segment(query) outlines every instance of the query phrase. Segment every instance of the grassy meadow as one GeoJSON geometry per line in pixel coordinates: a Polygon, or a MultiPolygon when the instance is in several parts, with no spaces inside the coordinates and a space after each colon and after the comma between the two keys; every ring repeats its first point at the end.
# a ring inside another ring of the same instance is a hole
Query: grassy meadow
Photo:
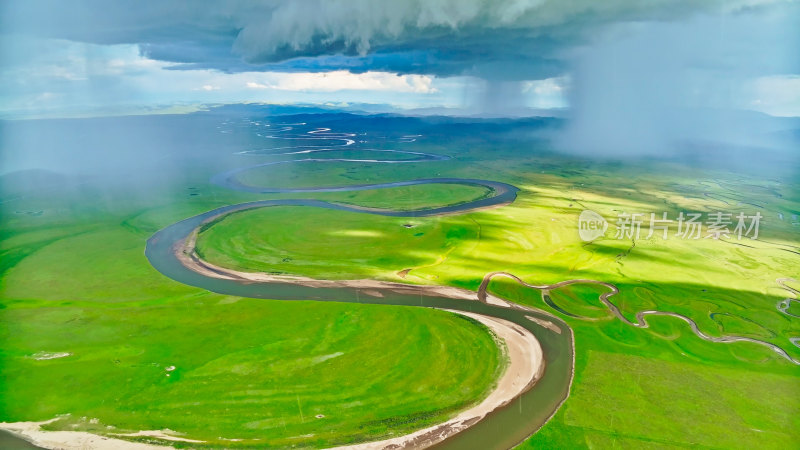
{"type": "Polygon", "coordinates": [[[178,186],[156,185],[145,193],[78,181],[75,188],[26,190],[24,200],[3,203],[0,296],[0,367],[0,421],[46,420],[60,416],[48,429],[81,430],[110,434],[169,428],[187,438],[205,441],[212,447],[322,447],[391,437],[441,422],[486,396],[505,366],[504,355],[484,325],[452,313],[418,308],[337,303],[270,301],[223,296],[177,283],[154,271],[144,256],[144,242],[153,232],[180,219],[225,204],[249,199],[188,179],[178,186]],[[36,359],[66,352],[67,358],[36,359]]]}
{"type": "MultiPolygon", "coordinates": [[[[278,158],[252,155],[233,157],[228,147],[205,163],[194,161],[166,185],[154,180],[146,192],[102,188],[96,181],[73,189],[27,192],[21,199],[2,203],[0,308],[1,421],[42,420],[69,413],[53,427],[110,432],[166,427],[219,446],[324,446],[395,434],[439,421],[487,393],[502,367],[502,354],[483,327],[448,313],[413,308],[308,302],[279,302],[225,297],[170,281],[151,268],[142,254],[147,237],[175,221],[222,205],[265,198],[313,198],[379,208],[408,209],[453,204],[488,194],[472,186],[436,185],[341,193],[262,195],[237,193],[207,184],[208,177],[217,171],[278,158]],[[43,351],[73,353],[65,358],[38,361],[31,356],[43,351]]],[[[395,218],[301,207],[274,207],[235,213],[204,230],[197,248],[205,259],[231,268],[334,279],[371,278],[419,284],[440,284],[476,289],[487,271],[509,271],[536,285],[584,277],[614,283],[621,291],[611,299],[628,318],[648,308],[690,316],[707,335],[744,335],[775,343],[800,360],[800,350],[788,338],[800,336],[800,320],[778,311],[775,304],[792,294],[776,285],[776,277],[800,278],[800,229],[793,218],[800,210],[800,194],[792,178],[749,176],[661,162],[600,162],[550,153],[545,141],[508,141],[469,134],[435,134],[438,125],[430,127],[431,135],[398,148],[451,155],[453,160],[389,165],[370,163],[287,164],[244,172],[243,182],[270,187],[329,186],[435,177],[485,178],[513,184],[521,189],[514,205],[467,214],[425,218],[395,218]],[[667,238],[615,239],[614,223],[618,213],[668,213],[674,220],[680,211],[763,214],[759,240],[678,239],[674,222],[667,238]],[[595,210],[612,223],[605,237],[586,244],[577,237],[578,216],[583,209],[595,210]]],[[[544,303],[540,293],[497,279],[489,290],[508,299],[552,312],[567,321],[575,331],[576,363],[572,394],[551,421],[521,448],[792,448],[800,442],[800,369],[766,348],[747,343],[720,344],[701,341],[678,318],[650,317],[651,328],[638,330],[615,319],[597,299],[605,288],[577,284],[550,292],[554,308],[544,303]]],[[[253,149],[259,143],[252,125],[242,124],[231,135],[236,148],[253,149]]]]}
{"type": "MultiPolygon", "coordinates": [[[[271,208],[235,214],[203,232],[198,242],[202,255],[220,266],[328,278],[373,278],[423,284],[445,284],[476,289],[484,273],[497,270],[509,271],[536,285],[586,277],[616,284],[622,292],[611,299],[631,321],[636,312],[651,309],[680,313],[695,320],[702,331],[713,336],[732,334],[764,340],[780,346],[798,360],[800,351],[788,338],[800,335],[799,321],[777,310],[775,304],[792,294],[776,285],[777,277],[800,277],[800,230],[793,216],[800,208],[800,196],[790,180],[694,168],[672,163],[589,162],[542,152],[522,156],[511,146],[489,144],[458,153],[452,161],[403,165],[403,172],[386,166],[331,163],[330,172],[322,165],[306,180],[304,173],[271,173],[269,167],[248,172],[246,183],[274,186],[277,181],[303,187],[318,179],[324,185],[387,181],[438,175],[487,178],[511,183],[522,189],[514,205],[467,215],[405,219],[310,209],[289,212],[287,208],[271,208]],[[673,221],[682,212],[712,213],[762,214],[759,239],[683,239],[676,237],[677,223],[671,222],[666,240],[659,231],[648,238],[646,221],[638,239],[616,239],[615,222],[619,213],[666,213],[673,221]],[[583,209],[595,210],[611,222],[605,237],[586,244],[577,235],[578,216],[583,209]],[[294,222],[297,229],[289,233],[264,224],[294,222]],[[481,152],[492,156],[481,161],[481,152]]],[[[748,343],[718,344],[701,341],[680,319],[651,316],[649,329],[637,329],[617,321],[597,298],[606,288],[576,284],[550,293],[556,309],[544,303],[540,294],[499,279],[490,284],[491,291],[516,301],[556,313],[573,326],[576,333],[576,379],[572,395],[550,424],[526,443],[524,447],[664,447],[683,446],[783,448],[800,440],[800,419],[791,413],[799,408],[798,368],[765,347],[748,343]],[[614,407],[599,415],[593,406],[609,404],[614,407]],[[664,426],[675,421],[680,427],[664,426]]],[[[410,148],[428,151],[424,140],[410,148]]],[[[348,202],[358,204],[359,191],[348,202]]]]}

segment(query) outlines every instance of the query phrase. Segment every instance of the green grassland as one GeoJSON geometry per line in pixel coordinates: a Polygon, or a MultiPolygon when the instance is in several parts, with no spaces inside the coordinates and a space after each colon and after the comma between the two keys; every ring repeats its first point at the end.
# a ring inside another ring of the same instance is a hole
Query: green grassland
{"type": "MultiPolygon", "coordinates": [[[[348,192],[328,192],[314,193],[313,197],[320,200],[330,201],[336,203],[376,209],[387,209],[404,211],[447,206],[485,198],[493,194],[492,190],[481,186],[460,184],[440,183],[442,184],[416,185],[348,192]]],[[[280,198],[309,198],[309,193],[286,193],[280,198]]]]}
{"type": "MultiPolygon", "coordinates": [[[[787,339],[800,334],[800,321],[776,310],[776,303],[789,295],[776,284],[776,277],[799,277],[798,226],[776,214],[800,209],[800,197],[790,182],[685,167],[672,164],[588,163],[543,153],[522,158],[502,146],[492,150],[494,161],[475,161],[476,148],[441,169],[436,161],[419,170],[417,178],[431,175],[481,177],[512,183],[522,188],[516,203],[506,207],[459,216],[413,219],[415,228],[403,228],[404,220],[315,210],[291,213],[291,220],[309,234],[276,232],[271,224],[290,218],[279,207],[237,214],[201,233],[200,250],[212,261],[235,268],[333,278],[374,278],[399,281],[398,272],[410,268],[403,281],[412,283],[445,284],[475,289],[485,272],[507,270],[534,284],[546,284],[579,277],[612,282],[622,291],[611,299],[631,321],[637,311],[652,309],[680,313],[695,320],[702,331],[713,336],[735,334],[770,341],[800,359],[800,350],[787,339]],[[647,238],[647,228],[637,240],[614,238],[617,213],[667,213],[674,220],[680,212],[762,213],[760,239],[686,240],[675,237],[676,223],[671,224],[667,240],[658,235],[647,238]],[[587,244],[578,239],[577,217],[584,208],[597,211],[612,222],[606,237],[587,244]],[[305,247],[294,240],[314,240],[314,235],[326,245],[305,247]],[[455,242],[447,237],[450,229],[464,230],[455,242]],[[338,239],[328,239],[333,228],[338,239]]],[[[524,445],[528,447],[637,447],[668,448],[683,446],[783,448],[800,440],[800,433],[798,368],[768,349],[749,343],[717,344],[699,340],[680,319],[664,317],[649,318],[649,329],[638,329],[617,321],[597,299],[606,288],[580,284],[551,292],[551,299],[565,314],[546,306],[539,293],[498,279],[489,285],[492,291],[525,304],[556,312],[576,329],[576,387],[566,405],[543,430],[524,445]],[[594,409],[609,402],[615,407],[599,420],[594,409]],[[692,425],[669,428],[671,421],[692,425]],[[584,382],[593,389],[578,388],[584,382]]],[[[376,166],[343,167],[326,173],[323,184],[389,181],[413,177],[376,166]]],[[[247,182],[275,185],[265,168],[247,182]]],[[[295,186],[310,185],[312,180],[301,175],[280,180],[295,186]]]]}
{"type": "Polygon", "coordinates": [[[71,413],[49,428],[62,429],[92,429],[107,433],[168,428],[213,444],[228,445],[225,439],[244,439],[236,445],[283,447],[292,445],[327,446],[387,437],[437,423],[486,394],[502,367],[502,356],[485,327],[453,314],[408,307],[377,308],[363,305],[272,302],[197,293],[176,301],[126,302],[103,307],[88,301],[16,301],[3,310],[3,420],[44,419],[71,413]],[[42,352],[72,352],[72,356],[51,360],[36,360],[32,356],[42,352]]]}
{"type": "Polygon", "coordinates": [[[481,186],[458,184],[434,184],[430,185],[417,185],[370,190],[349,193],[344,195],[340,193],[320,193],[314,196],[321,200],[328,200],[370,208],[400,210],[412,210],[448,206],[476,200],[491,196],[493,192],[489,189],[481,186]]]}
{"type": "MultiPolygon", "coordinates": [[[[219,438],[267,439],[261,444],[318,446],[420,426],[442,418],[486,393],[502,363],[485,329],[450,314],[405,308],[261,301],[224,297],[175,283],[152,270],[142,254],[145,239],[157,230],[180,219],[222,205],[266,198],[314,198],[379,208],[408,209],[452,204],[487,194],[471,186],[439,185],[340,193],[276,195],[242,194],[207,185],[213,172],[275,158],[250,156],[190,167],[191,176],[145,194],[90,189],[26,197],[23,207],[3,203],[1,300],[2,420],[44,420],[63,413],[73,414],[56,426],[93,429],[82,417],[98,418],[101,424],[129,430],[167,427],[229,447],[236,444],[219,438]],[[42,362],[29,358],[38,351],[72,351],[76,356],[42,362]],[[374,360],[361,372],[359,353],[373,354],[374,360]],[[366,379],[375,384],[375,391],[352,383],[366,379]],[[345,353],[311,366],[312,358],[345,353]],[[166,378],[165,366],[176,365],[175,374],[166,378]],[[40,216],[14,212],[21,210],[44,211],[40,216]],[[425,369],[441,362],[448,371],[425,369]],[[344,407],[359,400],[364,407],[344,407]]],[[[210,261],[234,268],[335,279],[364,278],[476,288],[487,271],[509,271],[536,285],[583,277],[614,283],[621,291],[611,299],[628,319],[648,308],[690,316],[707,335],[749,335],[779,345],[797,359],[800,352],[787,338],[800,335],[800,321],[775,309],[777,302],[792,295],[777,286],[776,277],[800,278],[799,229],[788,217],[800,210],[800,195],[791,180],[744,176],[665,163],[593,162],[548,153],[543,143],[498,143],[469,141],[470,146],[454,141],[403,144],[403,149],[451,154],[454,160],[390,165],[363,163],[290,164],[247,171],[241,178],[250,184],[274,187],[329,186],[435,177],[483,178],[511,183],[521,188],[516,203],[502,208],[433,218],[394,218],[302,207],[274,207],[232,214],[202,232],[197,249],[210,261]],[[670,238],[614,239],[613,221],[620,212],[725,212],[763,213],[760,240],[686,240],[670,238]],[[584,244],[577,235],[578,214],[590,208],[613,222],[605,238],[584,244]]],[[[546,426],[523,444],[522,448],[790,448],[800,443],[800,371],[774,352],[750,343],[719,344],[701,341],[678,318],[650,317],[651,328],[638,330],[615,319],[596,298],[605,288],[579,284],[550,292],[557,311],[544,303],[539,293],[499,279],[490,284],[491,292],[559,315],[575,330],[576,376],[570,398],[546,426]]]]}
{"type": "Polygon", "coordinates": [[[570,399],[549,425],[520,448],[652,448],[792,448],[796,446],[798,420],[795,413],[800,406],[796,376],[751,371],[694,362],[682,362],[594,350],[581,356],[580,366],[582,375],[575,381],[570,399]]]}
{"type": "Polygon", "coordinates": [[[12,201],[3,210],[0,298],[0,363],[3,375],[0,385],[0,421],[46,420],[69,413],[47,428],[115,433],[167,428],[218,446],[327,446],[388,437],[441,422],[487,395],[505,365],[504,357],[485,326],[452,313],[417,308],[310,302],[286,302],[226,297],[176,283],[155,271],[143,255],[144,242],[154,231],[178,220],[228,202],[245,201],[194,187],[193,179],[180,189],[155,188],[172,196],[138,196],[125,189],[107,191],[95,188],[27,193],[25,207],[44,212],[39,215],[22,214],[12,201]],[[63,359],[36,360],[40,353],[72,353],[63,359]]]}
{"type": "Polygon", "coordinates": [[[789,303],[789,307],[786,310],[786,312],[795,316],[800,316],[800,301],[793,301],[789,303]]]}
{"type": "Polygon", "coordinates": [[[197,242],[197,253],[208,260],[233,269],[285,274],[302,274],[323,279],[383,278],[401,280],[397,272],[432,265],[445,260],[449,253],[468,239],[475,239],[479,232],[477,224],[464,217],[445,219],[441,217],[419,218],[387,217],[360,213],[325,210],[294,206],[263,208],[229,215],[199,234],[197,242]],[[386,267],[398,260],[398,254],[404,255],[402,266],[396,266],[392,273],[386,273],[386,267]],[[291,227],[276,227],[271,225],[285,223],[297,224],[291,227]]]}
{"type": "Polygon", "coordinates": [[[335,162],[300,162],[289,165],[282,165],[277,171],[275,166],[256,168],[240,173],[237,178],[244,183],[249,185],[271,187],[282,187],[289,186],[300,188],[338,186],[369,183],[401,181],[442,176],[443,172],[453,161],[434,161],[397,164],[335,162]]]}

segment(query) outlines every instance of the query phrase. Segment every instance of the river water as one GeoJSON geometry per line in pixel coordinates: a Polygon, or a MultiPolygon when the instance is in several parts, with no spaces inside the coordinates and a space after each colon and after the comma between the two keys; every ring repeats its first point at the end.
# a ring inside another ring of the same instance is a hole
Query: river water
{"type": "MultiPolygon", "coordinates": [[[[253,298],[284,300],[308,300],[412,306],[417,307],[444,308],[477,313],[509,320],[531,331],[537,337],[543,350],[546,368],[543,376],[532,388],[513,403],[491,413],[480,422],[437,445],[440,449],[507,449],[521,442],[541,427],[568,395],[573,369],[573,344],[571,332],[564,322],[550,314],[500,307],[480,302],[433,296],[401,294],[387,289],[379,290],[384,297],[374,297],[359,292],[354,288],[315,288],[286,283],[231,280],[208,277],[186,268],[177,257],[175,249],[181,246],[192,232],[206,221],[222,215],[247,209],[276,206],[308,206],[392,216],[424,216],[446,213],[462,212],[513,201],[517,188],[500,186],[496,183],[453,178],[445,182],[490,185],[499,195],[445,208],[416,211],[364,211],[360,208],[314,200],[269,200],[226,206],[183,220],[156,233],[147,242],[146,255],[151,264],[160,272],[173,280],[221,294],[253,298]],[[527,320],[526,315],[555,323],[562,329],[560,334],[527,320]]],[[[417,180],[420,185],[430,181],[417,180]]]]}

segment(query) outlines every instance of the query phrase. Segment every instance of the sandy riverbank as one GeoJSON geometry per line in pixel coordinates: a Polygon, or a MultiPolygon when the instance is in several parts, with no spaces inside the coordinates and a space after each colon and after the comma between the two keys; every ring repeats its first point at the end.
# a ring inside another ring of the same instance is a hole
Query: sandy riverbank
{"type": "MultiPolygon", "coordinates": [[[[195,250],[197,235],[196,229],[183,244],[174,249],[176,255],[183,265],[189,269],[208,277],[224,279],[263,282],[289,283],[316,288],[346,288],[363,289],[363,293],[367,295],[373,295],[379,290],[386,290],[402,294],[408,294],[430,296],[476,301],[478,300],[476,293],[471,290],[447,286],[427,285],[414,285],[395,282],[366,279],[346,280],[321,280],[302,276],[276,275],[259,272],[244,272],[219,266],[199,258],[195,250]]],[[[492,305],[518,309],[528,309],[487,293],[485,302],[492,305]]]]}
{"type": "MultiPolygon", "coordinates": [[[[508,404],[533,386],[545,369],[542,349],[534,335],[522,327],[506,320],[467,312],[447,310],[454,313],[470,317],[486,325],[503,344],[508,358],[508,365],[493,391],[484,400],[447,421],[406,435],[390,439],[336,448],[349,450],[417,448],[424,448],[435,444],[475,424],[496,409],[508,404]]],[[[276,282],[291,283],[311,287],[347,287],[361,289],[364,295],[381,296],[380,290],[477,301],[476,293],[469,290],[444,286],[415,285],[366,279],[360,280],[318,280],[306,277],[273,275],[262,273],[241,272],[214,265],[199,258],[195,251],[196,230],[185,242],[174,249],[178,258],[187,268],[209,277],[260,282],[276,282]]],[[[126,441],[110,436],[103,436],[81,431],[42,431],[41,426],[58,419],[52,419],[47,421],[33,422],[0,423],[0,429],[8,431],[38,446],[50,449],[80,450],[103,450],[107,449],[140,450],[168,449],[173,447],[126,441]]],[[[119,436],[147,436],[165,440],[192,442],[201,442],[175,436],[156,430],[127,434],[119,436]]],[[[521,308],[504,300],[484,293],[486,302],[500,306],[515,308],[521,308]]]]}
{"type": "MultiPolygon", "coordinates": [[[[497,337],[504,342],[509,360],[509,365],[492,393],[479,404],[461,413],[447,422],[429,427],[410,434],[386,440],[341,447],[336,449],[344,450],[423,448],[433,445],[475,424],[492,411],[509,403],[533,386],[545,369],[542,349],[534,335],[524,328],[509,321],[483,315],[458,311],[451,311],[477,320],[489,327],[497,337]]],[[[306,277],[278,275],[237,271],[212,264],[199,258],[195,250],[197,234],[196,229],[183,244],[173,249],[183,265],[192,270],[209,277],[262,282],[281,282],[313,287],[346,287],[364,289],[363,293],[369,295],[380,294],[376,289],[388,290],[405,294],[409,293],[477,301],[478,297],[475,292],[465,289],[443,286],[414,285],[365,279],[361,280],[319,280],[306,277]]],[[[485,293],[485,302],[495,305],[519,309],[525,308],[485,293]]]]}
{"type": "Polygon", "coordinates": [[[541,346],[532,333],[518,325],[502,319],[454,310],[446,310],[469,317],[479,321],[491,329],[497,337],[503,341],[509,360],[509,364],[491,394],[477,405],[464,411],[446,422],[423,429],[410,434],[390,439],[334,448],[337,450],[417,449],[431,446],[477,423],[492,411],[508,404],[535,384],[544,371],[544,361],[541,346]]]}
{"type": "MultiPolygon", "coordinates": [[[[55,418],[47,421],[35,422],[28,422],[0,423],[0,429],[8,431],[37,446],[49,449],[70,450],[158,450],[170,449],[174,447],[132,442],[116,438],[78,431],[50,431],[42,430],[40,426],[58,420],[55,418]]],[[[159,432],[145,432],[141,435],[156,437],[169,440],[181,439],[159,432]]]]}
{"type": "MultiPolygon", "coordinates": [[[[473,313],[451,310],[445,310],[472,318],[489,327],[497,338],[502,341],[508,361],[508,365],[491,393],[484,400],[447,421],[406,435],[390,439],[335,448],[339,450],[354,450],[424,448],[435,444],[458,432],[462,431],[478,422],[491,412],[508,404],[532,387],[544,371],[544,362],[542,349],[534,335],[522,327],[506,320],[473,313]]],[[[41,447],[52,449],[77,450],[104,450],[108,449],[141,450],[168,449],[173,447],[131,442],[116,438],[77,431],[45,431],[39,427],[57,419],[46,421],[34,422],[0,423],[0,428],[11,432],[41,447]]],[[[141,431],[120,436],[148,436],[162,439],[189,442],[203,442],[170,435],[160,431],[141,431]]]]}

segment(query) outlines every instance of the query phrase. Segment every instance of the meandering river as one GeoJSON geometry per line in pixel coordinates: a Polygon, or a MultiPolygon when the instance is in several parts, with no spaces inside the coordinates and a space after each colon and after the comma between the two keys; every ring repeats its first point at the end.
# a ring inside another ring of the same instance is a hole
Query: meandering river
{"type": "MultiPolygon", "coordinates": [[[[391,289],[379,289],[380,296],[368,295],[362,290],[347,287],[315,288],[284,282],[257,282],[204,276],[184,266],[175,252],[197,228],[207,220],[240,210],[277,206],[304,206],[400,217],[417,217],[470,212],[483,208],[500,206],[514,201],[518,189],[510,184],[486,180],[453,178],[422,179],[389,183],[297,189],[248,186],[237,180],[236,174],[254,167],[288,163],[281,161],[252,166],[223,173],[213,177],[212,182],[235,190],[264,193],[279,193],[350,191],[436,183],[462,184],[484,186],[492,191],[492,196],[451,206],[410,211],[378,210],[309,199],[284,199],[259,201],[226,206],[183,220],[158,232],[148,240],[145,254],[152,265],[163,274],[179,282],[223,294],[245,297],[284,300],[309,300],[380,304],[450,309],[481,314],[511,321],[533,332],[542,347],[545,363],[544,374],[535,385],[512,403],[491,413],[478,423],[438,444],[435,448],[452,449],[507,449],[521,442],[541,427],[555,412],[568,395],[573,373],[573,339],[569,327],[560,319],[544,312],[497,306],[477,301],[471,301],[434,295],[410,294],[391,289]],[[560,333],[544,327],[526,316],[555,324],[560,333]]],[[[442,160],[440,156],[408,151],[412,158],[401,160],[369,160],[390,164],[442,160]]],[[[322,130],[314,130],[313,139],[342,139],[342,146],[349,146],[353,135],[340,133],[330,137],[322,130]]],[[[334,159],[313,159],[312,162],[349,161],[354,160],[338,158],[334,159]]],[[[290,162],[311,162],[308,158],[290,162]]],[[[282,130],[289,131],[292,127],[287,125],[282,130]]]]}
{"type": "MultiPolygon", "coordinates": [[[[452,309],[506,319],[531,331],[540,342],[544,354],[545,372],[536,384],[512,403],[494,411],[476,424],[436,445],[443,449],[507,449],[519,443],[538,430],[558,409],[569,394],[574,368],[574,349],[572,332],[566,323],[554,316],[539,310],[498,306],[486,302],[488,282],[495,276],[506,276],[528,287],[540,290],[546,295],[549,290],[575,283],[591,283],[606,286],[610,290],[599,298],[618,319],[638,328],[646,328],[645,315],[667,315],[685,320],[697,336],[711,342],[728,342],[747,341],[767,346],[791,362],[798,363],[781,348],[766,342],[738,336],[711,337],[701,332],[690,318],[670,312],[646,311],[636,313],[636,322],[628,321],[608,298],[619,292],[611,283],[591,280],[569,280],[551,285],[531,285],[510,274],[494,273],[486,275],[474,301],[447,297],[439,291],[431,294],[419,293],[424,287],[416,286],[413,294],[390,288],[378,290],[380,295],[371,295],[352,287],[310,287],[289,282],[228,279],[203,275],[185,266],[178,257],[179,250],[196,229],[209,220],[241,210],[279,206],[303,206],[399,217],[417,217],[463,213],[509,204],[515,200],[518,188],[498,181],[457,178],[431,178],[385,183],[303,188],[264,187],[245,184],[236,177],[245,171],[260,167],[293,163],[362,162],[393,164],[443,160],[447,157],[419,152],[365,149],[369,151],[389,153],[407,153],[410,158],[400,160],[392,159],[307,158],[263,163],[225,172],[211,178],[213,183],[235,190],[256,193],[307,193],[353,191],[435,183],[445,183],[483,186],[491,190],[492,196],[451,206],[405,211],[374,209],[310,199],[284,199],[257,201],[226,206],[183,220],[160,231],[147,241],[146,255],[152,265],[163,274],[179,282],[223,294],[246,297],[285,300],[309,300],[366,303],[452,309]]],[[[272,138],[339,141],[340,145],[278,147],[279,152],[265,152],[272,155],[293,155],[334,151],[354,144],[355,134],[330,132],[321,128],[302,135],[271,134],[263,137],[272,138]]],[[[276,131],[287,132],[300,124],[286,124],[276,131]]],[[[244,153],[261,154],[258,150],[244,153]]]]}

